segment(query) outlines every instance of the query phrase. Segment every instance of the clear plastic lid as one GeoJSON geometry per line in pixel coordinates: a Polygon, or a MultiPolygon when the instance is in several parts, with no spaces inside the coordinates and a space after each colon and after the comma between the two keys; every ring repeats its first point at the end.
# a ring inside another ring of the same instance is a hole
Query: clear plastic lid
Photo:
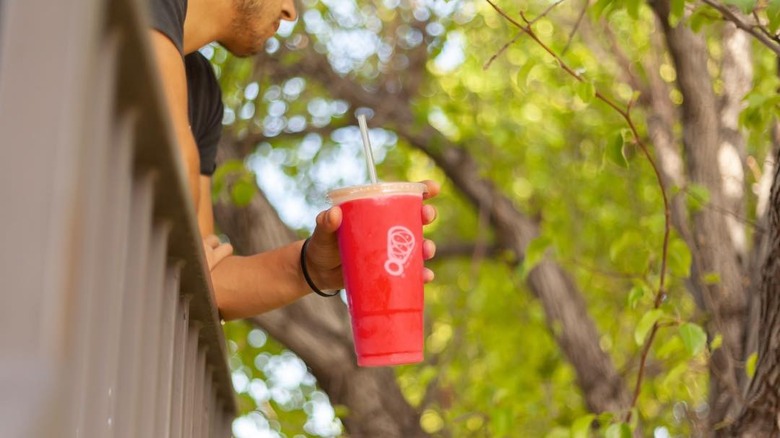
{"type": "Polygon", "coordinates": [[[368,184],[341,188],[330,191],[327,196],[330,202],[335,205],[357,199],[373,198],[379,196],[397,195],[401,194],[422,196],[427,190],[427,186],[423,183],[405,182],[381,182],[374,184],[368,184]]]}

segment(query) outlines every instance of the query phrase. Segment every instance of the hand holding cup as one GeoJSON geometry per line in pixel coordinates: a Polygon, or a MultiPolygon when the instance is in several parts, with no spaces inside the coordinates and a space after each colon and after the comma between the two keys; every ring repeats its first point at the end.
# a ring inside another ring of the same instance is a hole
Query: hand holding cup
{"type": "MultiPolygon", "coordinates": [[[[319,213],[316,219],[316,226],[306,251],[306,258],[307,268],[315,284],[322,290],[332,290],[344,288],[341,258],[338,245],[337,231],[342,222],[343,214],[340,206],[334,206],[319,213]]],[[[429,204],[423,204],[421,212],[422,225],[427,225],[435,221],[437,214],[436,208],[429,204]]],[[[440,191],[440,186],[436,181],[426,180],[420,182],[426,186],[426,190],[423,194],[423,199],[427,200],[436,197],[440,191]]],[[[423,260],[429,260],[434,257],[437,245],[431,240],[425,238],[422,245],[423,260]]],[[[423,268],[423,280],[427,283],[434,279],[434,274],[431,269],[423,268]]]]}

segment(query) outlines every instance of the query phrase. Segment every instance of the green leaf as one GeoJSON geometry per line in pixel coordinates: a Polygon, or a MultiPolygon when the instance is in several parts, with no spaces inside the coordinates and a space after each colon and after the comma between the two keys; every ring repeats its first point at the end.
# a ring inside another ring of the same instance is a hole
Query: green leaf
{"type": "Polygon", "coordinates": [[[670,391],[674,390],[674,388],[678,388],[684,379],[684,375],[690,371],[690,367],[687,362],[683,362],[678,364],[666,372],[666,374],[661,381],[661,385],[665,390],[670,391]]]}
{"type": "Polygon", "coordinates": [[[243,180],[239,180],[234,183],[231,189],[231,197],[235,205],[239,207],[246,207],[251,201],[257,191],[256,186],[251,182],[243,180]]]}
{"type": "Polygon", "coordinates": [[[595,419],[598,423],[598,425],[604,425],[612,423],[613,419],[615,419],[615,414],[611,412],[601,412],[595,419]]]}
{"type": "Polygon", "coordinates": [[[596,415],[590,414],[579,418],[575,420],[571,428],[571,438],[588,438],[592,423],[596,415]]]}
{"type": "Polygon", "coordinates": [[[685,0],[671,0],[669,18],[668,16],[669,25],[675,28],[682,18],[684,14],[685,0]]]}
{"type": "Polygon", "coordinates": [[[694,356],[700,353],[705,347],[707,340],[707,336],[702,327],[694,323],[685,323],[679,327],[679,334],[686,350],[690,356],[694,356]]]}
{"type": "Polygon", "coordinates": [[[710,350],[713,351],[722,346],[723,338],[722,334],[717,334],[712,340],[710,344],[710,350]]]}
{"type": "Polygon", "coordinates": [[[655,352],[655,356],[660,359],[667,359],[673,357],[673,355],[676,355],[684,349],[683,343],[680,337],[672,336],[670,337],[664,338],[664,340],[661,344],[656,347],[655,352]]]}
{"type": "Polygon", "coordinates": [[[634,338],[637,344],[638,345],[642,345],[653,326],[665,313],[660,309],[653,309],[644,314],[640,320],[634,332],[634,338]]]}
{"type": "Polygon", "coordinates": [[[691,14],[688,19],[689,25],[691,29],[696,33],[698,33],[701,31],[705,24],[710,23],[714,21],[712,14],[713,14],[712,10],[705,8],[696,8],[691,14]]]}
{"type": "Polygon", "coordinates": [[[605,433],[605,438],[631,438],[631,430],[628,424],[624,423],[617,423],[609,426],[605,433]]]}
{"type": "Polygon", "coordinates": [[[668,254],[668,266],[671,273],[676,276],[683,278],[687,278],[690,274],[690,270],[692,259],[691,253],[685,242],[680,239],[674,239],[669,243],[668,254]]]}
{"type": "Polygon", "coordinates": [[[529,83],[533,78],[531,74],[532,70],[537,66],[536,62],[532,59],[528,59],[520,68],[517,74],[517,84],[519,88],[523,89],[528,87],[529,83]]]}
{"type": "Polygon", "coordinates": [[[626,158],[624,149],[625,141],[623,133],[619,131],[608,144],[605,152],[606,156],[610,161],[619,166],[625,168],[629,166],[626,158]]]}
{"type": "Polygon", "coordinates": [[[594,19],[598,19],[609,14],[616,3],[615,0],[597,0],[595,4],[589,9],[594,19]]]}
{"type": "Polygon", "coordinates": [[[720,284],[721,280],[721,279],[720,275],[716,272],[710,272],[705,274],[704,274],[701,279],[702,282],[707,285],[713,285],[720,284]]]}
{"type": "Polygon", "coordinates": [[[757,361],[758,357],[757,352],[753,352],[748,358],[746,362],[745,368],[747,376],[752,379],[754,376],[756,371],[757,361]]]}
{"type": "Polygon", "coordinates": [[[543,258],[546,251],[552,244],[552,240],[546,236],[538,236],[529,243],[525,251],[525,255],[520,270],[520,275],[524,280],[530,272],[543,258]]]}
{"type": "Polygon", "coordinates": [[[645,294],[645,288],[641,286],[634,286],[629,293],[628,300],[628,304],[631,309],[635,309],[638,303],[645,294]]]}
{"type": "Polygon", "coordinates": [[[586,104],[592,102],[595,96],[595,88],[592,82],[586,80],[577,83],[575,91],[576,91],[578,97],[586,104]]]}

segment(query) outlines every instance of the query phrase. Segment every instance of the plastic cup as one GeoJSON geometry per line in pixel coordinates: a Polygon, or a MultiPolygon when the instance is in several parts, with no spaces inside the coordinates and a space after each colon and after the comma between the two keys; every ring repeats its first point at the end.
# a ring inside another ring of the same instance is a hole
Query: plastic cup
{"type": "Polygon", "coordinates": [[[384,182],[337,189],[327,193],[331,203],[340,206],[343,212],[343,221],[337,232],[358,366],[383,366],[415,363],[423,360],[423,313],[422,196],[426,188],[425,184],[404,182],[384,182]]]}

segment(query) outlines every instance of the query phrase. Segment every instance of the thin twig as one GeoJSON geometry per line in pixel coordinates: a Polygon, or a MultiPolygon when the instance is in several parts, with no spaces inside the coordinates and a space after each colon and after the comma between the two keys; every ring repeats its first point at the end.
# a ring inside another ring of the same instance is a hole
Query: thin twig
{"type": "Polygon", "coordinates": [[[520,37],[524,35],[524,33],[520,32],[513,39],[506,43],[493,55],[491,57],[483,66],[483,70],[487,70],[498,57],[511,45],[518,41],[520,37]]]}
{"type": "Polygon", "coordinates": [[[560,261],[586,271],[591,274],[597,275],[610,278],[624,280],[635,280],[637,279],[644,280],[646,273],[639,273],[621,272],[604,270],[587,264],[574,259],[562,258],[560,261]]]}
{"type": "Polygon", "coordinates": [[[688,188],[683,188],[681,192],[685,193],[702,204],[704,209],[705,208],[725,216],[729,216],[735,219],[739,222],[752,228],[757,231],[763,232],[766,231],[764,227],[756,221],[747,218],[727,208],[716,205],[710,202],[689,190],[688,188]]]}
{"type": "Polygon", "coordinates": [[[576,22],[569,35],[567,42],[562,51],[562,55],[566,53],[570,47],[574,37],[582,22],[585,14],[589,6],[589,0],[585,0],[582,8],[579,14],[576,22]]]}
{"type": "MultiPolygon", "coordinates": [[[[525,33],[521,32],[510,41],[503,45],[483,66],[483,70],[487,70],[498,57],[506,51],[508,47],[515,43],[515,42],[525,33]]],[[[552,4],[544,11],[538,16],[532,20],[530,24],[534,23],[546,16],[556,7],[566,0],[559,0],[552,4]]]]}
{"type": "MultiPolygon", "coordinates": [[[[671,230],[670,218],[671,214],[668,195],[659,169],[648,148],[640,136],[631,116],[630,111],[633,104],[633,99],[625,110],[602,93],[596,89],[595,97],[619,113],[628,125],[636,143],[640,148],[653,169],[663,200],[665,221],[661,263],[658,289],[655,296],[654,308],[658,309],[666,297],[665,285],[667,266],[669,239],[671,230]]],[[[508,15],[491,0],[486,0],[498,13],[515,26],[524,32],[557,61],[560,67],[578,81],[584,82],[585,78],[566,64],[563,59],[548,46],[538,38],[529,25],[523,25],[508,15]]],[[[659,327],[658,323],[655,323],[643,347],[639,369],[631,405],[627,415],[627,421],[631,420],[631,411],[636,404],[640,393],[643,376],[649,351],[659,327]]],[[[521,11],[521,17],[527,24],[529,22],[521,11]]]]}
{"type": "Polygon", "coordinates": [[[546,16],[555,8],[559,5],[566,0],[558,0],[558,1],[552,4],[539,15],[530,22],[529,21],[529,25],[531,25],[535,23],[542,18],[546,16]]]}
{"type": "Polygon", "coordinates": [[[761,20],[756,11],[755,9],[752,13],[752,15],[756,23],[756,27],[769,38],[775,41],[779,41],[777,36],[772,34],[765,26],[761,21],[761,20]]]}
{"type": "Polygon", "coordinates": [[[734,23],[737,27],[750,34],[767,47],[778,55],[780,56],[780,45],[777,41],[761,32],[757,32],[754,27],[742,21],[735,13],[725,6],[713,0],[702,0],[702,2],[717,10],[725,19],[734,23]]]}

